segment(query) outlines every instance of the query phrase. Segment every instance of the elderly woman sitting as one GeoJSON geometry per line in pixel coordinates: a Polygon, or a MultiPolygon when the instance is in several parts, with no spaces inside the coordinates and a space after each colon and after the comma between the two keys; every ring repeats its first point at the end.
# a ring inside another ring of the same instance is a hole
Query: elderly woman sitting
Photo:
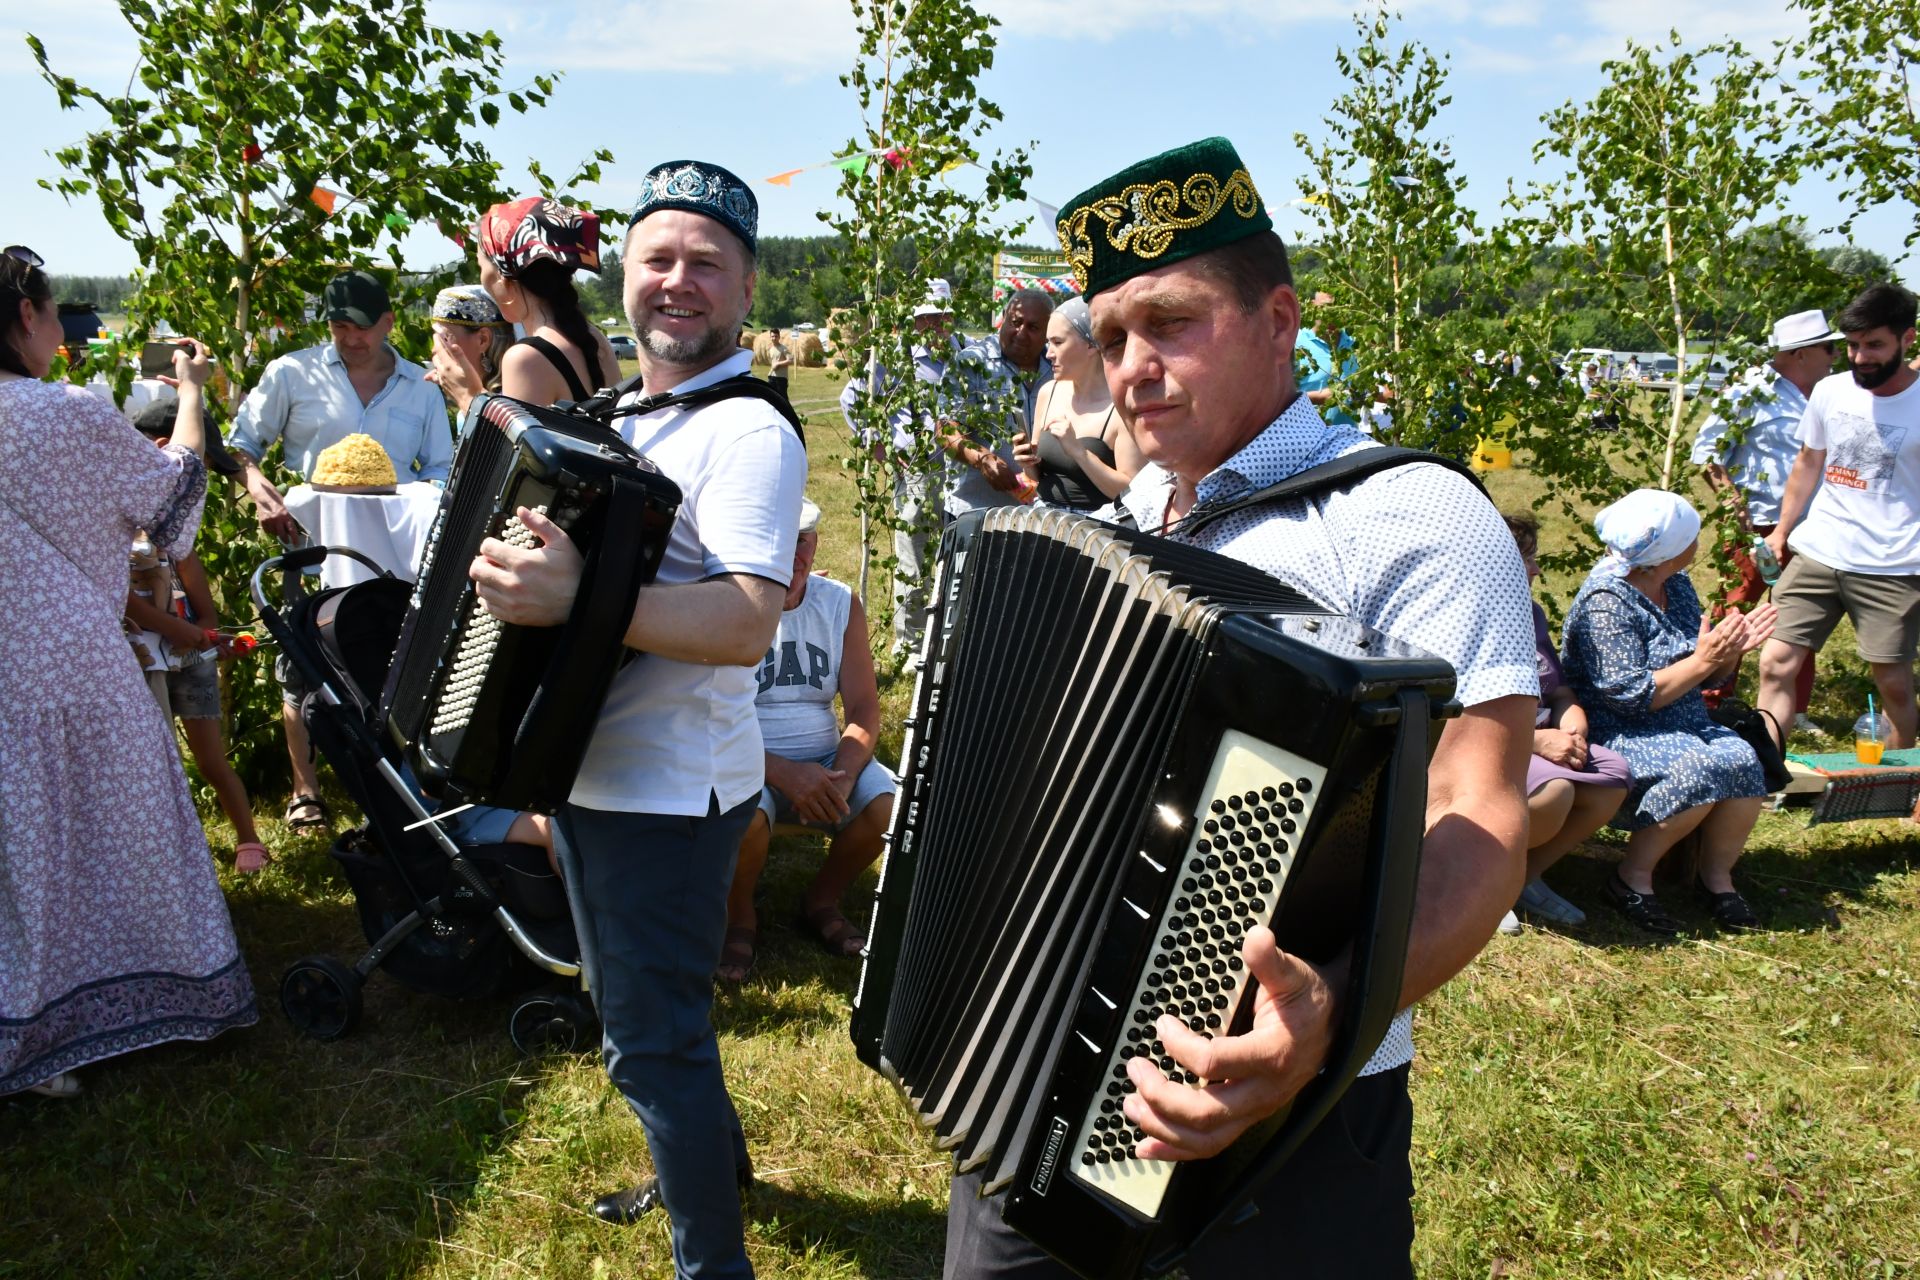
{"type": "Polygon", "coordinates": [[[1599,512],[1595,530],[1610,550],[1585,581],[1569,612],[1565,632],[1565,676],[1590,718],[1592,741],[1625,756],[1634,777],[1615,825],[1631,833],[1625,858],[1607,888],[1613,903],[1630,921],[1656,934],[1675,935],[1680,927],[1652,894],[1653,870],[1676,843],[1697,829],[1701,838],[1697,887],[1718,922],[1730,928],[1755,928],[1760,921],[1732,883],[1731,871],[1758,816],[1765,789],[1759,761],[1741,737],[1711,721],[1699,690],[1729,675],[1747,652],[1759,647],[1773,631],[1775,611],[1771,603],[1708,626],[1693,584],[1683,571],[1696,554],[1701,518],[1683,498],[1662,490],[1638,490],[1599,512]]]}

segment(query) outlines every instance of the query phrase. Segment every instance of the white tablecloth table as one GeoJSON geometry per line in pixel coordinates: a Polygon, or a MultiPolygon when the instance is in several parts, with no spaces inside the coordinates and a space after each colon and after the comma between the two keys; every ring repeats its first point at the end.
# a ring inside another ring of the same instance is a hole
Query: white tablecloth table
{"type": "MultiPolygon", "coordinates": [[[[394,494],[351,494],[319,491],[308,485],[293,486],[285,495],[286,508],[314,542],[330,546],[344,546],[364,554],[398,577],[414,581],[443,491],[432,483],[414,482],[398,486],[394,494]]],[[[359,562],[343,556],[332,556],[321,565],[321,580],[325,587],[345,586],[371,579],[376,575],[359,562]]]]}

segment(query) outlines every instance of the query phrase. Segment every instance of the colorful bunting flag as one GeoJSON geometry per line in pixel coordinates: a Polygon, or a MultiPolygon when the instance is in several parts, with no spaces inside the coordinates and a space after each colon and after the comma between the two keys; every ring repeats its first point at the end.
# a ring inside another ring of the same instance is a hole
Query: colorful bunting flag
{"type": "Polygon", "coordinates": [[[765,179],[768,184],[778,186],[790,188],[794,177],[806,171],[805,167],[788,171],[765,179]]]}
{"type": "Polygon", "coordinates": [[[309,199],[331,217],[334,212],[337,204],[343,193],[336,192],[324,187],[315,185],[309,193],[309,199]]]}
{"type": "Polygon", "coordinates": [[[411,225],[409,220],[404,213],[397,211],[390,211],[383,217],[383,222],[386,227],[397,232],[404,231],[411,225]]]}
{"type": "Polygon", "coordinates": [[[864,176],[871,157],[867,154],[862,154],[835,161],[833,167],[860,176],[864,176]]]}

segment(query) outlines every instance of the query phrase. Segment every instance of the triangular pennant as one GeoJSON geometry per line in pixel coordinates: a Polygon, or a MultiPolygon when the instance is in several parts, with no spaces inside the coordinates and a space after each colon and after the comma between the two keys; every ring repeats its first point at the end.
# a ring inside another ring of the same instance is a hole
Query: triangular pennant
{"type": "Polygon", "coordinates": [[[859,155],[839,160],[834,163],[834,167],[859,176],[863,176],[869,164],[870,157],[866,155],[859,155]]]}
{"type": "Polygon", "coordinates": [[[317,185],[312,188],[309,194],[309,199],[331,217],[341,194],[317,185]]]}
{"type": "Polygon", "coordinates": [[[806,171],[804,168],[792,170],[764,179],[767,184],[783,187],[791,187],[792,178],[806,171]]]}

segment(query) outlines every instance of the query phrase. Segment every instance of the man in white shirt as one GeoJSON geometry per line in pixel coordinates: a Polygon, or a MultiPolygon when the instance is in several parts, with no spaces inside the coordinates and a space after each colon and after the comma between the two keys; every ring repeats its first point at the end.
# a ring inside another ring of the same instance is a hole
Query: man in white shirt
{"type": "MultiPolygon", "coordinates": [[[[603,1023],[605,1067],[645,1127],[656,1176],[595,1201],[595,1215],[622,1225],[663,1204],[670,1216],[677,1274],[748,1278],[737,1190],[750,1180],[750,1162],[725,1085],[709,1014],[735,855],[761,794],[764,756],[754,705],[756,668],[777,630],[792,570],[806,468],[805,448],[784,417],[767,402],[742,395],[693,408],[671,407],[614,419],[620,434],[682,488],[682,506],[655,583],[642,589],[625,641],[642,655],[617,675],[567,805],[554,821],[555,844],[580,937],[583,965],[603,1023]]],[[[753,296],[757,203],[745,183],[718,165],[676,160],[649,172],[624,248],[625,298],[647,396],[693,391],[750,371],[752,354],[736,344],[753,296]]],[[[552,626],[566,617],[579,581],[582,557],[555,525],[524,508],[518,516],[545,544],[531,551],[488,540],[470,571],[489,610],[510,622],[552,626]]]]}
{"type": "MultiPolygon", "coordinates": [[[[425,379],[426,369],[399,356],[388,342],[395,320],[386,289],[372,273],[354,270],[336,277],[324,288],[323,303],[331,341],[271,360],[239,409],[226,444],[244,468],[243,481],[265,531],[289,542],[302,536],[279,491],[259,466],[277,440],[287,467],[308,480],[322,450],[357,432],[372,437],[386,450],[401,481],[445,481],[452,457],[452,438],[445,401],[438,387],[425,379]]],[[[274,666],[283,689],[283,727],[292,763],[293,787],[285,819],[296,829],[325,826],[326,814],[320,799],[316,764],[298,708],[307,690],[284,656],[274,666]]]]}
{"type": "MultiPolygon", "coordinates": [[[[1690,456],[1725,505],[1732,509],[1745,533],[1765,538],[1776,527],[1788,476],[1798,452],[1798,429],[1813,387],[1831,372],[1836,335],[1828,326],[1823,311],[1811,310],[1788,315],[1773,326],[1770,343],[1774,354],[1768,364],[1755,369],[1722,399],[1719,409],[1701,427],[1690,456]]],[[[1728,606],[1757,603],[1768,590],[1743,539],[1731,555],[1741,579],[1725,599],[1728,606]]],[[[1814,667],[1803,663],[1795,691],[1794,712],[1804,714],[1810,698],[1814,667]]]]}
{"type": "Polygon", "coordinates": [[[1915,339],[1915,295],[1895,284],[1876,284],[1863,291],[1836,317],[1835,326],[1846,338],[1850,371],[1822,379],[1812,391],[1799,430],[1800,448],[1787,482],[1778,523],[1765,541],[1786,566],[1773,594],[1780,620],[1761,654],[1758,705],[1783,726],[1790,713],[1793,681],[1844,614],[1854,623],[1860,656],[1868,662],[1897,748],[1914,745],[1917,720],[1912,667],[1920,634],[1920,389],[1920,376],[1905,363],[1915,339]]]}

